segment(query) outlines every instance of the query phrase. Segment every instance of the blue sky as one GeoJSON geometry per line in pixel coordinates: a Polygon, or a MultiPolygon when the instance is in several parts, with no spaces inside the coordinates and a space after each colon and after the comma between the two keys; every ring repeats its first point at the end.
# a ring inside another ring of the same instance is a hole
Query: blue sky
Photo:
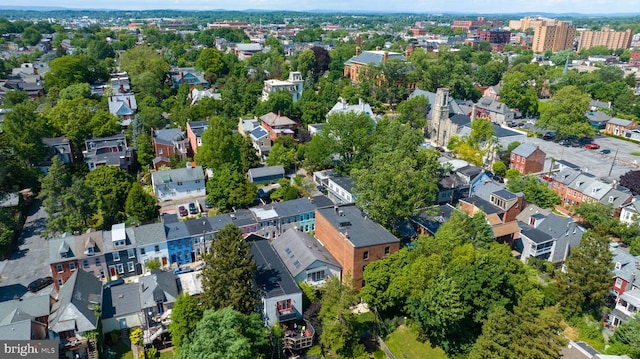
{"type": "Polygon", "coordinates": [[[613,13],[640,12],[638,5],[639,0],[459,0],[455,1],[431,0],[328,0],[321,1],[301,0],[123,0],[24,0],[20,2],[9,0],[0,0],[0,5],[41,6],[55,6],[73,8],[94,8],[131,10],[164,9],[203,10],[219,9],[236,10],[253,9],[276,10],[296,10],[301,11],[318,9],[348,11],[355,10],[427,12],[431,13],[448,12],[509,13],[516,12],[545,12],[564,13],[568,12],[591,13],[613,13]]]}

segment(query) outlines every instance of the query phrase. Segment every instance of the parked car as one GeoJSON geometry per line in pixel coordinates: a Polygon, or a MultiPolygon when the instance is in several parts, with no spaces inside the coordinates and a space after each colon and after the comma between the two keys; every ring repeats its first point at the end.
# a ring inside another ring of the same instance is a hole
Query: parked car
{"type": "Polygon", "coordinates": [[[213,206],[209,201],[205,199],[205,208],[211,209],[212,207],[213,209],[213,206]]]}
{"type": "Polygon", "coordinates": [[[600,153],[605,154],[610,154],[611,152],[611,150],[609,149],[602,149],[600,152],[600,153]]]}
{"type": "Polygon", "coordinates": [[[571,145],[571,141],[570,141],[567,139],[562,139],[564,140],[560,140],[558,143],[563,146],[568,147],[571,145]]]}
{"type": "Polygon", "coordinates": [[[601,147],[598,144],[594,143],[589,143],[584,146],[584,147],[588,149],[598,149],[601,147]]]}
{"type": "Polygon", "coordinates": [[[193,268],[187,265],[188,266],[176,267],[174,270],[174,274],[179,274],[192,272],[194,271],[193,268]]]}
{"type": "Polygon", "coordinates": [[[183,217],[188,215],[188,212],[185,206],[179,206],[178,211],[180,216],[183,217]]]}
{"type": "Polygon", "coordinates": [[[556,135],[556,133],[552,131],[548,131],[550,132],[546,132],[543,136],[543,140],[551,140],[555,139],[556,135]]]}
{"type": "Polygon", "coordinates": [[[124,284],[124,279],[120,278],[106,283],[107,284],[104,284],[103,288],[106,289],[124,284]]]}
{"type": "Polygon", "coordinates": [[[204,268],[206,264],[205,262],[201,262],[201,263],[196,266],[195,265],[194,271],[200,271],[204,268]]]}
{"type": "Polygon", "coordinates": [[[195,203],[191,202],[188,206],[189,206],[189,213],[192,214],[197,214],[198,212],[198,211],[197,207],[195,203]]]}
{"type": "Polygon", "coordinates": [[[27,288],[31,292],[37,292],[42,289],[52,284],[53,283],[53,279],[50,275],[46,277],[40,278],[35,280],[29,284],[27,288]]]}

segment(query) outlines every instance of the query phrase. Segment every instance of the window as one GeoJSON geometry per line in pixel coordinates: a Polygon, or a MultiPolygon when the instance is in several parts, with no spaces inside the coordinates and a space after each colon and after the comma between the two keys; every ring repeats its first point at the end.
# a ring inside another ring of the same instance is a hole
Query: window
{"type": "Polygon", "coordinates": [[[140,254],[143,256],[147,254],[146,253],[145,248],[141,248],[140,250],[140,254]]]}
{"type": "Polygon", "coordinates": [[[123,264],[117,264],[117,273],[119,274],[123,274],[124,272],[124,268],[123,264]]]}
{"type": "Polygon", "coordinates": [[[368,260],[369,256],[369,255],[368,251],[364,251],[363,254],[363,260],[368,260]]]}
{"type": "Polygon", "coordinates": [[[56,267],[56,269],[58,273],[62,273],[64,270],[63,265],[61,264],[57,264],[56,267]]]}
{"type": "Polygon", "coordinates": [[[384,249],[384,255],[386,256],[390,254],[390,247],[388,246],[387,245],[384,249]]]}
{"type": "Polygon", "coordinates": [[[290,299],[286,299],[288,300],[279,301],[277,302],[277,306],[278,310],[280,313],[292,311],[292,300],[290,299]]]}
{"type": "Polygon", "coordinates": [[[135,251],[133,249],[129,249],[127,250],[128,258],[134,258],[135,256],[135,251]]]}
{"type": "Polygon", "coordinates": [[[95,258],[95,264],[96,266],[100,266],[101,264],[100,258],[95,258]]]}
{"type": "Polygon", "coordinates": [[[609,196],[608,202],[611,203],[615,202],[614,201],[614,197],[613,196],[609,196]]]}
{"type": "Polygon", "coordinates": [[[135,271],[135,267],[134,262],[129,262],[127,263],[128,269],[129,272],[133,272],[135,271]]]}
{"type": "Polygon", "coordinates": [[[63,285],[63,283],[62,278],[58,278],[57,281],[57,282],[59,286],[63,285]]]}
{"type": "Polygon", "coordinates": [[[162,155],[163,153],[163,148],[162,147],[158,147],[158,154],[162,155]]]}
{"type": "Polygon", "coordinates": [[[324,270],[315,272],[311,273],[308,273],[308,277],[307,280],[312,282],[316,282],[324,280],[325,276],[325,274],[324,270]]]}
{"type": "Polygon", "coordinates": [[[511,160],[514,160],[515,158],[515,154],[511,154],[511,160]]]}
{"type": "Polygon", "coordinates": [[[69,269],[72,271],[76,270],[76,264],[73,262],[69,262],[69,269]]]}
{"type": "Polygon", "coordinates": [[[83,268],[88,268],[89,266],[89,261],[87,260],[83,260],[83,268]]]}
{"type": "Polygon", "coordinates": [[[160,252],[160,248],[159,245],[155,245],[155,252],[160,252]]]}
{"type": "Polygon", "coordinates": [[[621,288],[623,282],[621,278],[616,278],[615,287],[620,288],[621,288]]]}
{"type": "Polygon", "coordinates": [[[113,255],[113,260],[116,261],[120,261],[120,257],[119,252],[114,252],[113,255]]]}

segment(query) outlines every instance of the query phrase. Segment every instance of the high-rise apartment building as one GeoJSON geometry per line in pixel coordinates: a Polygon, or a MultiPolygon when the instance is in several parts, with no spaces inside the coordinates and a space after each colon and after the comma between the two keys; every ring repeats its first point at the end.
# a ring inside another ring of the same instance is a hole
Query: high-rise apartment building
{"type": "Polygon", "coordinates": [[[627,29],[626,31],[615,31],[608,27],[603,27],[601,31],[585,31],[581,32],[577,50],[580,51],[597,46],[604,46],[610,49],[614,50],[622,48],[630,48],[633,34],[631,29],[627,29]]]}
{"type": "Polygon", "coordinates": [[[563,50],[572,49],[575,37],[576,37],[576,27],[569,22],[559,21],[553,25],[542,25],[535,28],[532,48],[534,52],[544,52],[548,50],[555,52],[563,50]]]}

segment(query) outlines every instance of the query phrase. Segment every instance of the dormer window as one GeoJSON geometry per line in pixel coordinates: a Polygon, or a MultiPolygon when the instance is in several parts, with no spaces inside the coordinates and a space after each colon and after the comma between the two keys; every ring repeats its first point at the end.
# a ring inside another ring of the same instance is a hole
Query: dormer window
{"type": "Polygon", "coordinates": [[[620,270],[621,268],[621,264],[620,262],[616,262],[615,266],[615,270],[620,270]]]}
{"type": "Polygon", "coordinates": [[[614,201],[614,196],[609,196],[608,202],[611,203],[615,202],[614,201]]]}

